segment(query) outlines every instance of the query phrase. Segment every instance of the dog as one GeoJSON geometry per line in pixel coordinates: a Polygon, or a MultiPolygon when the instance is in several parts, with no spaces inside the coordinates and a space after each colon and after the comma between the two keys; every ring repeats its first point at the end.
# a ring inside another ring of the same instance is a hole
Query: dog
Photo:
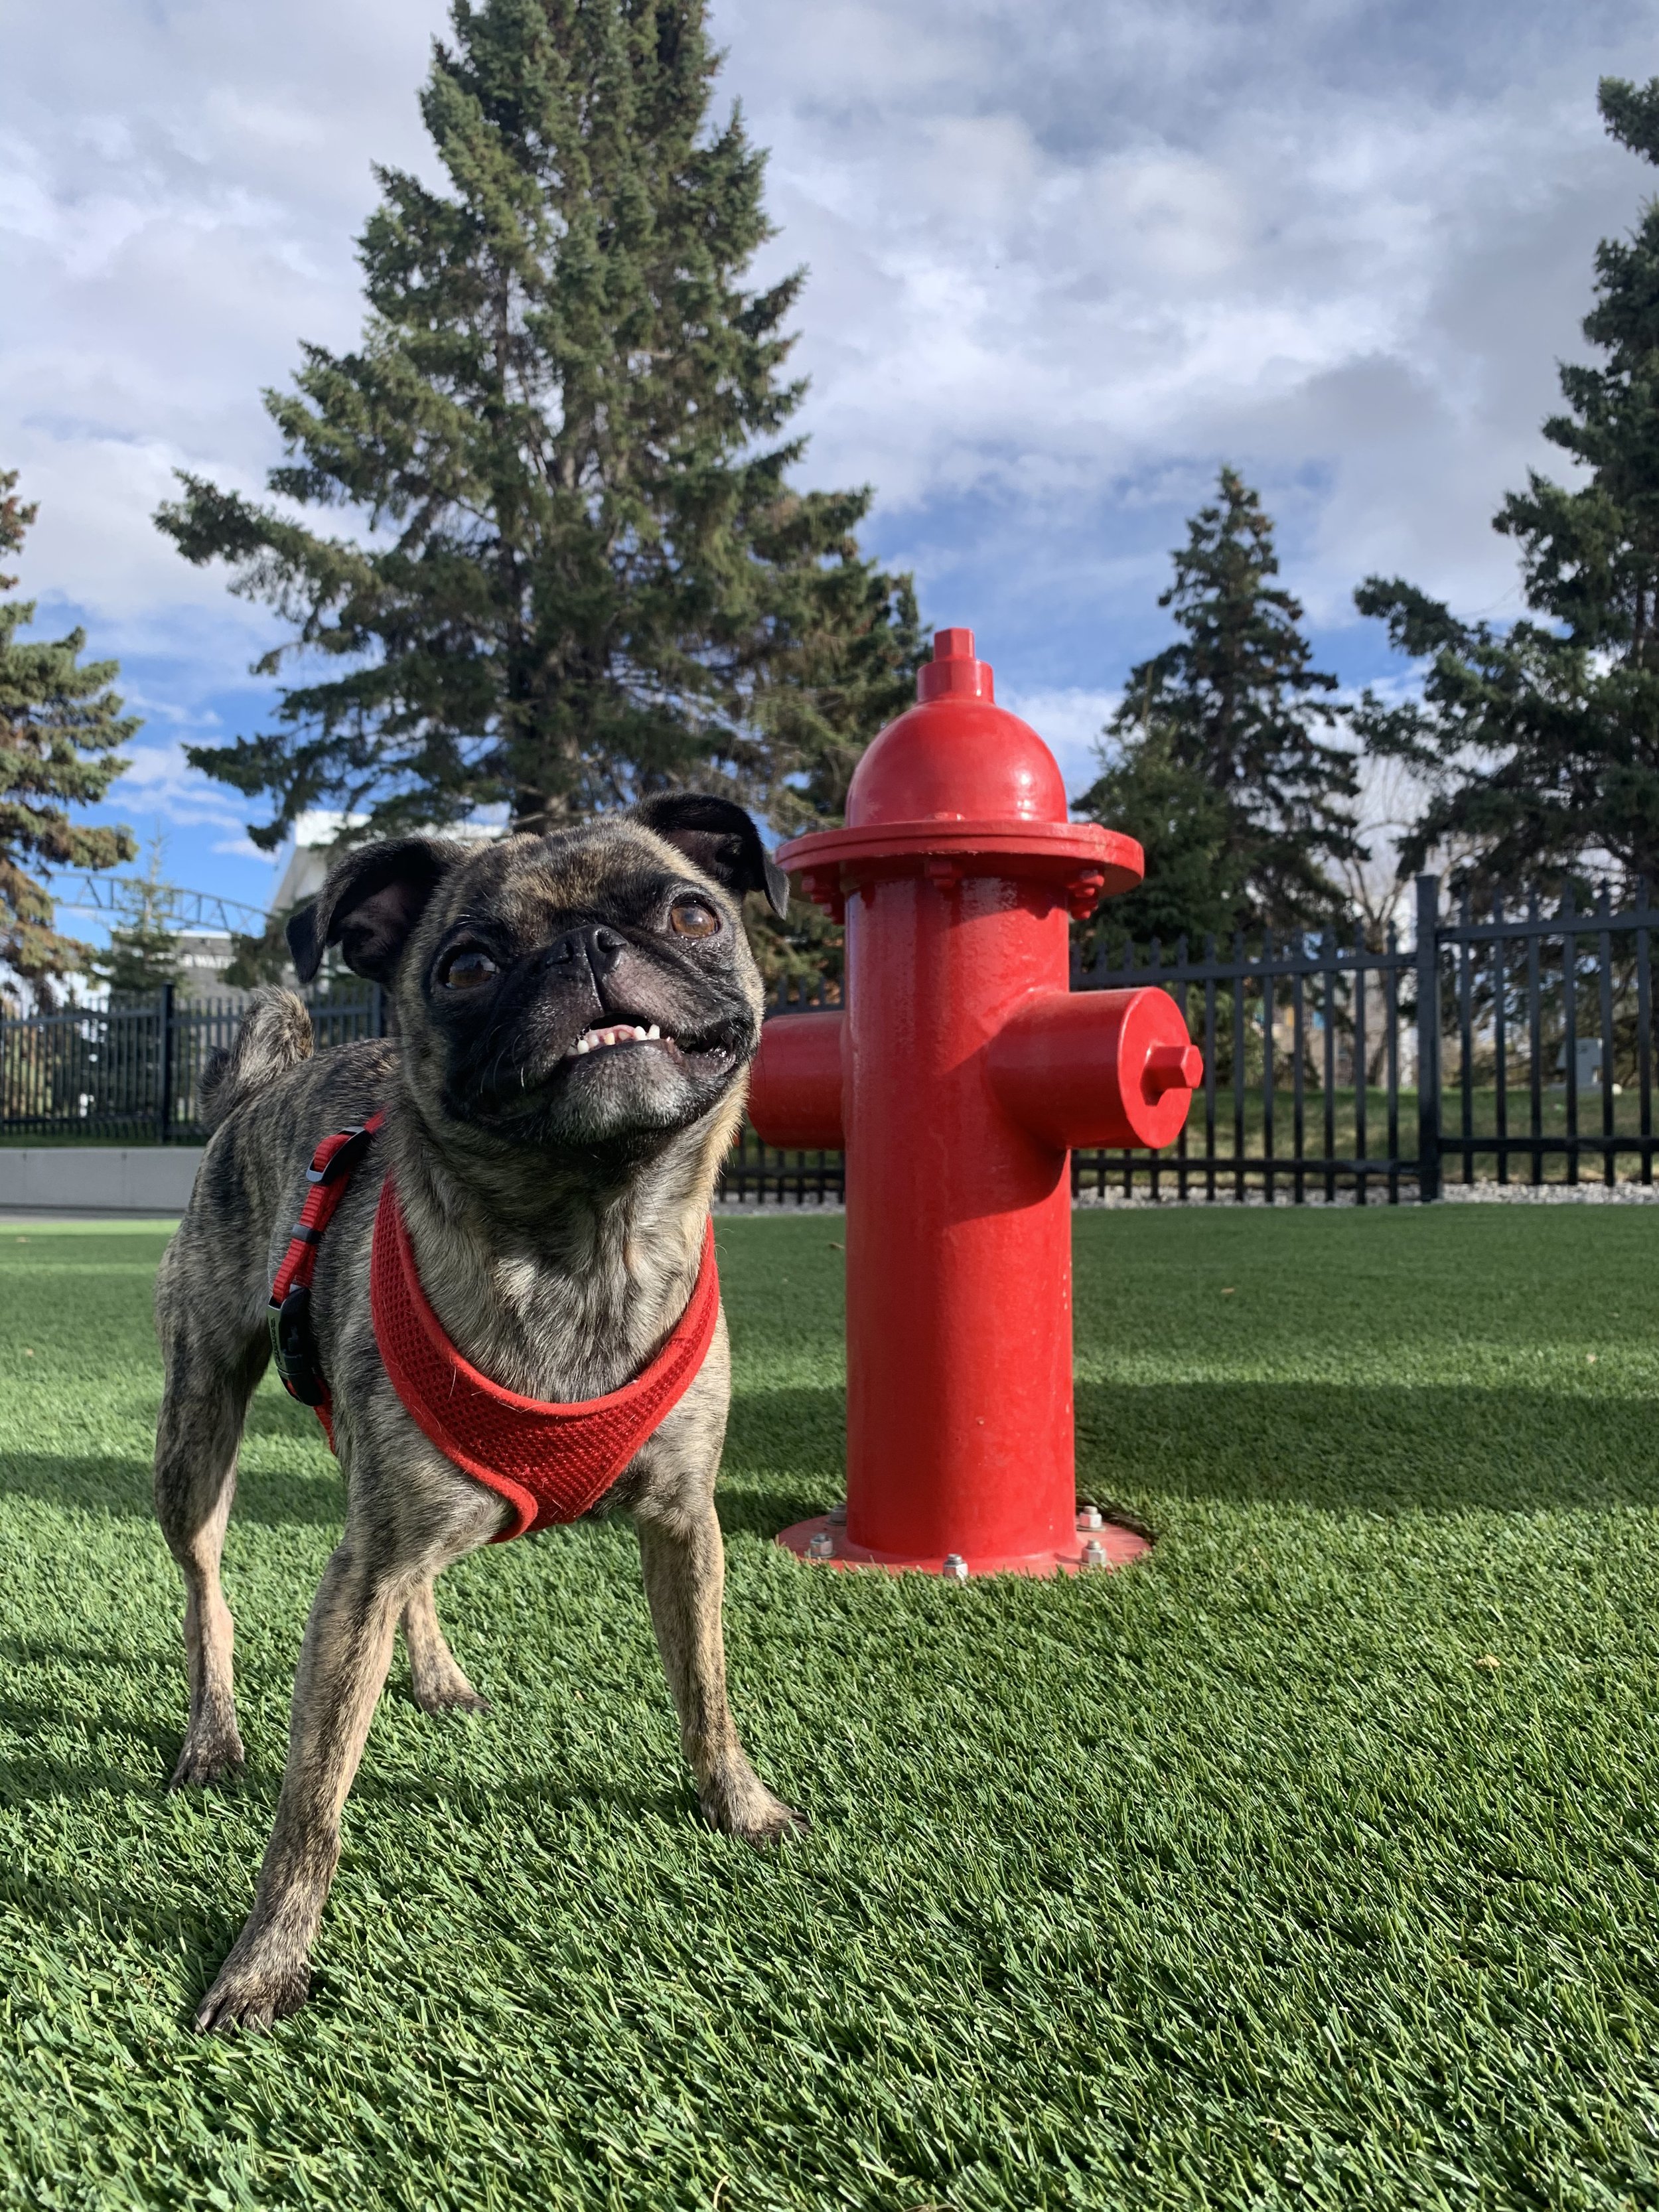
{"type": "Polygon", "coordinates": [[[591,1509],[634,1517],[653,1622],[703,1817],[718,1831],[768,1845],[807,1825],[760,1781],[743,1750],[726,1700],[721,1621],[723,1549],[713,1499],[730,1398],[729,1345],[704,1250],[717,1169],[739,1125],[763,997],[741,921],[744,896],[759,890],[781,915],[788,886],[747,813],[729,800],[681,793],[554,832],[472,848],[425,836],[360,847],[334,866],[317,900],[288,924],[297,975],[309,982],[329,946],[390,994],[393,1035],[313,1055],[309,1015],[290,991],[259,993],[233,1049],[204,1079],[204,1115],[212,1130],[187,1210],[161,1265],[155,1308],[166,1372],[154,1466],[157,1516],[185,1582],[189,1724],[172,1786],[207,1785],[243,1765],[220,1564],[246,1406],[270,1356],[272,1286],[287,1252],[315,1261],[302,1318],[348,1487],[344,1528],[311,1607],[295,1689],[287,1764],[252,1910],[195,2018],[199,2030],[267,2027],[307,1996],[310,1955],[338,1857],[341,1816],[402,1622],[416,1700],[427,1712],[486,1709],[447,1648],[434,1606],[434,1581],[454,1560],[522,1525],[522,1510],[441,1449],[394,1382],[383,1352],[387,1178],[419,1291],[478,1389],[558,1413],[626,1389],[703,1303],[707,1351],[691,1344],[678,1399],[591,1509]],[[321,1139],[380,1115],[384,1125],[351,1141],[356,1164],[342,1191],[325,1170],[307,1182],[321,1139]],[[326,1231],[290,1240],[301,1196],[326,1185],[339,1201],[326,1231]]]}

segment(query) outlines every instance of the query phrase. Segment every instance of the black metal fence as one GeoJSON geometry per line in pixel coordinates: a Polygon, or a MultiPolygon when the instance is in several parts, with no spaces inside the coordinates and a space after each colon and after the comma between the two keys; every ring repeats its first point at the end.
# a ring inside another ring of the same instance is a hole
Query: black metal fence
{"type": "Polygon", "coordinates": [[[1179,1142],[1168,1152],[1074,1155],[1073,1190],[1084,1199],[1112,1194],[1218,1200],[1437,1199],[1446,1180],[1578,1183],[1587,1171],[1607,1183],[1653,1181],[1651,932],[1658,921],[1644,884],[1630,906],[1614,911],[1607,895],[1584,912],[1569,896],[1547,914],[1535,896],[1516,911],[1497,901],[1489,916],[1443,911],[1437,877],[1418,878],[1413,943],[1403,948],[1391,930],[1381,946],[1331,933],[1218,951],[1212,939],[1196,961],[1182,942],[1166,961],[1159,946],[1103,954],[1072,980],[1079,990],[1148,984],[1167,990],[1182,1007],[1206,1060],[1205,1081],[1179,1142]]]}
{"type": "MultiPolygon", "coordinates": [[[[197,1096],[201,1076],[214,1049],[232,1044],[244,1012],[244,999],[196,999],[168,987],[151,1000],[102,1010],[80,1008],[0,1021],[0,1140],[134,1144],[199,1143],[204,1134],[197,1119],[197,1096]]],[[[319,1047],[385,1033],[386,1008],[379,986],[364,986],[360,993],[316,994],[307,1001],[319,1047]]]]}
{"type": "MultiPolygon", "coordinates": [[[[1654,1181],[1651,934],[1658,921],[1644,884],[1628,907],[1503,906],[1481,917],[1443,910],[1437,878],[1419,878],[1412,944],[1330,933],[1217,948],[1104,946],[1071,981],[1078,991],[1152,984],[1175,997],[1205,1055],[1206,1074],[1183,1133],[1170,1152],[1074,1154],[1073,1192],[1086,1202],[1115,1194],[1212,1201],[1436,1199],[1445,1180],[1577,1183],[1587,1174],[1607,1183],[1654,1181]]],[[[242,1002],[200,1000],[168,991],[149,1004],[103,1012],[80,1010],[0,1021],[0,1140],[193,1143],[197,1085],[210,1053],[234,1038],[242,1002]]],[[[720,1194],[727,1203],[838,1204],[845,1180],[839,1153],[781,1153],[746,1130],[726,1163],[720,1194]]],[[[337,988],[310,1004],[319,1047],[385,1032],[386,1006],[378,988],[343,995],[337,988]]],[[[779,990],[769,1018],[839,1004],[838,987],[815,980],[779,990]]]]}

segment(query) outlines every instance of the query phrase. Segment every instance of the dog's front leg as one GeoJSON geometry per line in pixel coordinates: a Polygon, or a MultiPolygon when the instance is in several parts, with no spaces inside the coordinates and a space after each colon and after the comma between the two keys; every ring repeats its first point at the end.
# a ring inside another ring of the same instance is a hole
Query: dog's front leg
{"type": "Polygon", "coordinates": [[[263,1862],[253,1909],[196,2017],[198,2029],[268,2026],[303,2003],[310,1982],[308,1958],[338,1857],[341,1810],[359,1764],[372,1715],[387,1673],[398,1614],[415,1578],[407,1566],[363,1556],[349,1533],[328,1563],[309,1617],[294,1692],[289,1753],[273,1832],[263,1862]]]}
{"type": "Polygon", "coordinates": [[[739,1740],[726,1696],[721,1612],[724,1558],[721,1530],[711,1500],[684,1513],[640,1514],[636,1521],[646,1590],[667,1680],[679,1717],[683,1749],[696,1777],[702,1813],[712,1826],[757,1844],[772,1843],[809,1825],[805,1819],[769,1792],[753,1770],[739,1740]]]}

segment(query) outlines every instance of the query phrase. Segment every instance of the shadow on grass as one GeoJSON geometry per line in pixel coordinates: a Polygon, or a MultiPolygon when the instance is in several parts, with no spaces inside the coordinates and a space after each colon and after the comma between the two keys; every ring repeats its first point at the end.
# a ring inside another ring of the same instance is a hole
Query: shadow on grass
{"type": "Polygon", "coordinates": [[[1292,1504],[1339,1512],[1589,1510],[1659,1505],[1659,1427],[1651,1402],[1527,1389],[1249,1382],[1134,1387],[1079,1383],[1076,1391],[1079,1483],[1248,1504],[1292,1504]]]}
{"type": "MultiPolygon", "coordinates": [[[[1532,1510],[1659,1505],[1659,1423],[1651,1401],[1538,1389],[1326,1384],[1304,1382],[1124,1386],[1079,1382],[1075,1389],[1079,1492],[1139,1492],[1347,1511],[1532,1510]]],[[[726,1529],[768,1533],[823,1510],[844,1486],[844,1395],[839,1389],[791,1389],[734,1399],[720,1508],[726,1529]]]]}
{"type": "MultiPolygon", "coordinates": [[[[486,1815],[507,1807],[525,1817],[605,1809],[633,1820],[676,1820],[696,1811],[696,1796],[687,1784],[634,1790],[600,1774],[519,1774],[501,1781],[459,1781],[434,1761],[430,1774],[379,1774],[365,1766],[352,1782],[352,1805],[447,1816],[486,1815]]],[[[162,1798],[184,1738],[184,1721],[167,1729],[136,1729],[124,1720],[122,1734],[154,1743],[155,1767],[144,1775],[90,1752],[27,1752],[16,1759],[0,1759],[0,1805],[74,1804],[123,1798],[162,1798]]],[[[251,1744],[249,1765],[205,1788],[181,1793],[181,1802],[207,1812],[233,1802],[261,1832],[274,1820],[284,1771],[280,1744],[261,1757],[251,1744]]]]}
{"type": "MultiPolygon", "coordinates": [[[[1659,1505],[1659,1425],[1651,1401],[1560,1390],[1302,1382],[1076,1386],[1079,1489],[1362,1511],[1591,1509],[1659,1505]]],[[[733,1400],[718,1505],[726,1531],[768,1534],[826,1508],[844,1486],[844,1395],[838,1387],[739,1393],[733,1400]]],[[[137,1459],[10,1452],[0,1458],[0,1498],[18,1497],[123,1517],[150,1517],[150,1468],[137,1459]]],[[[343,1520],[344,1490],[331,1464],[313,1475],[258,1470],[240,1476],[234,1517],[259,1526],[338,1528],[343,1520]]]]}
{"type": "MultiPolygon", "coordinates": [[[[0,1455],[0,1498],[21,1498],[121,1518],[154,1518],[150,1468],[148,1461],[106,1455],[67,1456],[9,1451],[0,1455]]],[[[273,1527],[308,1526],[338,1528],[343,1522],[344,1487],[331,1468],[314,1476],[246,1470],[240,1475],[234,1518],[240,1522],[273,1527]]]]}
{"type": "Polygon", "coordinates": [[[836,1389],[795,1388],[733,1394],[716,1503],[725,1533],[771,1535],[798,1521],[820,1514],[845,1492],[845,1403],[844,1390],[836,1389]]]}

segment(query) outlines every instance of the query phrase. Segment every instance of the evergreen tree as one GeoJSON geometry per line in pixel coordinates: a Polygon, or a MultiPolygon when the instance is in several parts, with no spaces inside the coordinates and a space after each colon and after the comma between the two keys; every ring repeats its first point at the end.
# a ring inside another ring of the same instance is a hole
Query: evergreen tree
{"type": "Polygon", "coordinates": [[[282,692],[271,731],[191,755],[208,772],[276,805],[253,837],[269,848],[302,808],[334,805],[378,832],[456,818],[480,802],[507,800],[514,826],[531,830],[677,782],[729,790],[779,820],[834,807],[848,750],[874,732],[918,658],[908,580],[884,575],[857,549],[868,491],[799,493],[787,481],[803,445],[784,433],[805,387],[783,374],[800,272],[763,289],[744,289],[744,272],[770,231],[763,205],[763,156],[748,143],[739,114],[708,124],[715,56],[696,0],[456,0],[452,45],[437,45],[421,106],[448,189],[381,168],[382,200],[360,240],[368,314],[360,349],[340,356],[308,345],[294,392],[265,395],[289,458],[267,480],[284,506],[259,506],[194,477],[156,519],[189,560],[228,562],[234,590],[275,606],[294,634],[258,666],[273,674],[296,652],[324,665],[282,692]],[[331,537],[293,519],[293,508],[349,510],[356,527],[331,537]]]}
{"type": "Polygon", "coordinates": [[[88,963],[94,978],[108,986],[112,1005],[150,1000],[168,983],[177,983],[183,970],[177,936],[164,917],[174,888],[162,878],[163,842],[158,836],[151,844],[149,866],[143,876],[123,880],[118,890],[125,919],[112,929],[108,948],[88,963]]]}
{"type": "MultiPolygon", "coordinates": [[[[1507,496],[1493,525],[1519,544],[1526,606],[1542,620],[1519,619],[1506,631],[1456,619],[1445,605],[1400,579],[1369,578],[1354,596],[1361,612],[1382,619],[1397,649],[1427,664],[1421,701],[1389,708],[1368,695],[1354,726],[1373,751],[1406,760],[1423,776],[1431,795],[1401,850],[1402,874],[1448,848],[1457,854],[1453,882],[1480,896],[1533,885],[1556,890],[1611,866],[1622,877],[1659,879],[1659,203],[1649,201],[1630,240],[1602,241],[1595,252],[1595,305],[1582,326],[1602,362],[1562,366],[1559,376],[1568,410],[1547,419],[1543,434],[1589,472],[1575,489],[1530,471],[1527,491],[1507,496]]],[[[1630,149],[1659,163],[1659,78],[1642,88],[1609,78],[1600,84],[1599,109],[1611,135],[1630,149]]]]}
{"type": "MultiPolygon", "coordinates": [[[[100,869],[131,857],[137,848],[126,829],[92,828],[70,821],[70,806],[100,801],[125,764],[116,753],[141,725],[121,713],[122,701],[109,689],[118,671],[114,660],[79,665],[86,634],[78,628],[56,641],[21,641],[16,633],[33,622],[34,603],[0,599],[0,963],[49,1002],[56,981],[82,966],[89,948],[57,932],[52,896],[37,872],[42,866],[100,869]]],[[[17,473],[0,471],[0,558],[20,550],[38,510],[16,498],[17,473]]],[[[0,593],[15,585],[15,575],[0,575],[0,593]]]]}
{"type": "Polygon", "coordinates": [[[1174,554],[1175,581],[1159,598],[1184,635],[1130,672],[1122,702],[1102,736],[1103,775],[1076,803],[1079,810],[1138,837],[1149,851],[1146,884],[1107,908],[1101,925],[1133,936],[1200,939],[1212,930],[1307,926],[1331,917],[1343,902],[1328,871],[1358,854],[1351,804],[1358,788],[1352,755],[1326,735],[1343,717],[1330,698],[1338,679],[1312,668],[1299,603],[1278,584],[1272,525],[1255,493],[1231,468],[1222,469],[1217,501],[1191,519],[1187,544],[1174,554]]]}
{"type": "Polygon", "coordinates": [[[1082,935],[1091,945],[1126,933],[1139,944],[1157,939],[1167,951],[1184,936],[1195,953],[1209,933],[1220,937],[1242,926],[1250,909],[1242,855],[1233,842],[1231,811],[1221,789],[1176,755],[1168,730],[1156,725],[1122,741],[1079,805],[1098,821],[1133,836],[1146,850],[1146,876],[1138,890],[1106,902],[1082,935]]]}

